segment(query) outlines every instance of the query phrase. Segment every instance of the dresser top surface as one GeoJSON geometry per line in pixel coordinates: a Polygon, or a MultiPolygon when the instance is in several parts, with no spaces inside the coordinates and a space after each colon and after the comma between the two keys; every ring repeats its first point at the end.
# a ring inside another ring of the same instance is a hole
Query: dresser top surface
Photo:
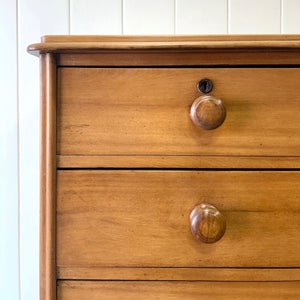
{"type": "Polygon", "coordinates": [[[77,52],[88,53],[92,53],[106,51],[132,51],[136,50],[145,51],[157,50],[162,51],[188,51],[192,50],[203,51],[213,51],[223,49],[281,49],[296,50],[300,49],[300,35],[200,35],[191,35],[155,36],[103,36],[83,35],[47,35],[42,37],[40,43],[32,44],[28,46],[27,51],[32,54],[38,56],[42,53],[73,53],[77,52]]]}

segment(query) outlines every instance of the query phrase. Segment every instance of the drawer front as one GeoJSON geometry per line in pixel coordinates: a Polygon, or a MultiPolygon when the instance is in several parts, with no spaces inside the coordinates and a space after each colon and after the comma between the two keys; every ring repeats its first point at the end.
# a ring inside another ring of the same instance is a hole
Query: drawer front
{"type": "Polygon", "coordinates": [[[219,267],[300,267],[300,173],[287,171],[147,171],[57,171],[57,267],[219,267]],[[203,243],[195,239],[190,230],[190,212],[200,203],[210,203],[220,210],[226,221],[227,227],[224,235],[218,242],[210,244],[203,243]]]}
{"type": "Polygon", "coordinates": [[[212,68],[208,69],[196,68],[58,68],[57,154],[64,155],[193,155],[277,156],[300,156],[300,84],[300,68],[212,68]],[[212,79],[213,89],[210,94],[222,100],[227,112],[224,123],[214,130],[206,130],[199,128],[191,121],[190,108],[195,99],[202,95],[197,89],[197,83],[203,78],[212,79]]]}
{"type": "Polygon", "coordinates": [[[165,281],[139,282],[135,281],[127,282],[109,282],[105,281],[99,282],[59,281],[57,288],[57,300],[78,300],[87,299],[91,300],[106,299],[141,299],[141,294],[143,299],[191,299],[287,299],[289,298],[294,299],[300,296],[300,282],[249,282],[245,283],[237,282],[173,282],[165,281]]]}

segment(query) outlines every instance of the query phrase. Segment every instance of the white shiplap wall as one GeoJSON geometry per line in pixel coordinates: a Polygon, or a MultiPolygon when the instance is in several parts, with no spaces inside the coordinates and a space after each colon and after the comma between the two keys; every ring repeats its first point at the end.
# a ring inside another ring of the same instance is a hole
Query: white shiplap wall
{"type": "Polygon", "coordinates": [[[20,197],[19,202],[19,206],[20,216],[19,221],[20,235],[19,240],[20,254],[20,292],[22,300],[34,300],[39,299],[38,280],[39,265],[38,264],[39,250],[38,246],[39,242],[38,238],[39,234],[39,60],[26,52],[26,47],[34,41],[39,41],[41,35],[46,34],[69,34],[69,4],[68,0],[23,0],[18,3],[18,59],[19,123],[19,193],[20,197]]]}
{"type": "Polygon", "coordinates": [[[7,1],[4,6],[0,1],[0,38],[2,42],[0,48],[0,158],[1,156],[0,165],[0,299],[18,299],[19,295],[19,285],[18,230],[18,139],[18,117],[17,82],[17,22],[16,11],[17,7],[15,1],[7,1]]]}
{"type": "Polygon", "coordinates": [[[38,59],[26,53],[26,45],[39,41],[41,34],[126,34],[130,35],[167,34],[273,34],[287,33],[300,34],[300,0],[134,0],[0,0],[0,35],[2,44],[0,48],[1,69],[0,74],[0,153],[1,157],[0,170],[0,300],[38,300],[38,242],[39,220],[39,72],[38,59]]]}

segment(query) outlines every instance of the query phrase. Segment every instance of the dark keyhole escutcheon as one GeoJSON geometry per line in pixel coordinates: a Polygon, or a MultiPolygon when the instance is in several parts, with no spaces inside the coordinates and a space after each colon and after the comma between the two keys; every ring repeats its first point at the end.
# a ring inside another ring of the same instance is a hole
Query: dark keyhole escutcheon
{"type": "Polygon", "coordinates": [[[206,94],[212,91],[213,87],[212,81],[209,79],[203,79],[199,81],[197,86],[199,91],[200,92],[206,94]]]}

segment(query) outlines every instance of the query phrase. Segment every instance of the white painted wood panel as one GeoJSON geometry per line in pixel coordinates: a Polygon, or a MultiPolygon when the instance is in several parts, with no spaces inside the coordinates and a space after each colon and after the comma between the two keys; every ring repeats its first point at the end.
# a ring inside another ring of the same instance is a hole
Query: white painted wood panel
{"type": "Polygon", "coordinates": [[[73,34],[92,35],[90,34],[101,35],[118,35],[122,34],[122,0],[109,0],[111,1],[103,0],[70,0],[70,33],[73,34]]]}
{"type": "Polygon", "coordinates": [[[1,159],[0,164],[0,298],[3,299],[15,300],[19,299],[19,276],[18,239],[18,144],[17,95],[17,25],[16,18],[17,8],[16,1],[7,1],[0,7],[0,38],[3,43],[0,48],[0,152],[1,159]]]}
{"type": "Polygon", "coordinates": [[[228,8],[229,27],[228,33],[233,34],[280,34],[281,29],[281,1],[279,0],[228,0],[229,7],[228,8]]]}
{"type": "Polygon", "coordinates": [[[174,26],[174,0],[123,0],[123,33],[126,35],[161,35],[174,34],[175,29],[174,26]]]}
{"type": "Polygon", "coordinates": [[[298,0],[282,0],[282,33],[287,34],[299,34],[300,32],[300,1],[298,0]]]}
{"type": "Polygon", "coordinates": [[[39,114],[40,109],[39,100],[39,60],[26,52],[26,47],[31,43],[38,42],[41,35],[48,34],[69,34],[69,4],[68,0],[23,0],[19,2],[18,24],[19,40],[19,124],[20,142],[19,146],[20,160],[20,262],[21,300],[39,300],[39,185],[39,123],[40,119],[39,114]]]}
{"type": "Polygon", "coordinates": [[[203,0],[175,0],[176,12],[176,28],[175,30],[176,34],[227,34],[227,0],[209,0],[211,1],[203,0]]]}

